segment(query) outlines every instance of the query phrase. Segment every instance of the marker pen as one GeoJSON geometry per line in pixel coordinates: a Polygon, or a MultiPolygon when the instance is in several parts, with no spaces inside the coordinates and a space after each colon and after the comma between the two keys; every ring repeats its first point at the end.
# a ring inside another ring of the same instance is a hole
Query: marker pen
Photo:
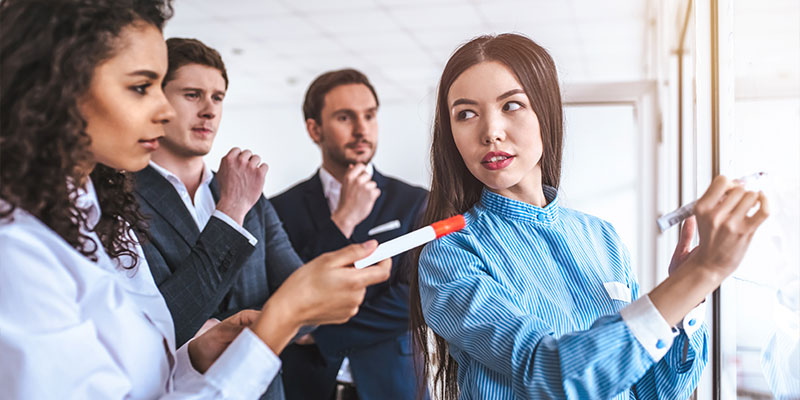
{"type": "Polygon", "coordinates": [[[371,255],[354,263],[355,268],[360,269],[374,264],[380,261],[394,256],[461,229],[465,226],[465,221],[463,215],[456,215],[456,216],[437,222],[401,236],[381,244],[376,249],[371,255]]]}
{"type": "MultiPolygon", "coordinates": [[[[658,226],[661,232],[663,232],[694,214],[694,208],[696,201],[693,201],[677,209],[658,218],[657,221],[658,226]]],[[[735,180],[738,182],[746,186],[766,176],[766,172],[758,172],[753,174],[745,176],[735,180]]]]}

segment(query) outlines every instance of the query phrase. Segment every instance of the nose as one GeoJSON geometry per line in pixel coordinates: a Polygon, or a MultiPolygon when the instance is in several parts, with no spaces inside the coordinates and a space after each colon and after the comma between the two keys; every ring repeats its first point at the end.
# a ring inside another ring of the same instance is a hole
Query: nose
{"type": "Polygon", "coordinates": [[[368,131],[368,127],[369,121],[367,121],[366,117],[362,116],[357,116],[354,126],[353,133],[356,136],[365,136],[368,131]]]}
{"type": "Polygon", "coordinates": [[[166,98],[162,91],[159,107],[158,107],[153,119],[155,123],[160,124],[167,124],[170,120],[174,119],[176,115],[176,111],[166,98]]]}
{"type": "Polygon", "coordinates": [[[203,100],[203,104],[201,108],[198,113],[198,116],[204,119],[214,119],[217,114],[217,106],[211,98],[207,98],[203,100]]]}
{"type": "Polygon", "coordinates": [[[484,118],[483,134],[481,139],[483,144],[490,145],[494,143],[503,141],[506,137],[505,128],[502,117],[490,114],[484,118]]]}

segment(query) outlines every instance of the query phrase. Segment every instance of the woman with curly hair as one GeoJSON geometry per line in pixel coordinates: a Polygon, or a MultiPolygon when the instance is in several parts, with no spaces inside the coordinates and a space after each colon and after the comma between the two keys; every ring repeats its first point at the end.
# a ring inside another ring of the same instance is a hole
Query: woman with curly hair
{"type": "Polygon", "coordinates": [[[253,398],[261,394],[280,369],[277,355],[302,326],[343,322],[356,313],[367,286],[389,278],[389,261],[359,272],[347,266],[370,253],[377,246],[373,241],[321,256],[294,272],[260,311],[241,311],[177,350],[171,316],[152,278],[137,238],[143,237],[144,220],[131,193],[130,172],[144,168],[163,133],[163,124],[175,115],[160,88],[167,66],[166,47],[161,30],[172,9],[168,0],[4,0],[0,5],[0,334],[0,385],[6,398],[140,398],[173,397],[212,398],[253,398]]]}
{"type": "MultiPolygon", "coordinates": [[[[456,50],[444,68],[439,87],[432,145],[432,186],[423,224],[464,212],[466,228],[428,244],[419,255],[419,267],[411,281],[411,318],[417,346],[425,352],[423,359],[436,361],[434,380],[443,399],[680,399],[690,397],[708,360],[708,334],[702,322],[702,300],[738,267],[754,232],[768,215],[767,199],[760,193],[751,192],[718,176],[696,204],[696,216],[684,228],[667,279],[650,292],[641,295],[625,247],[611,224],[589,215],[559,205],[558,189],[561,169],[562,107],[555,64],[545,49],[520,34],[477,37],[456,50]],[[688,252],[696,223],[699,228],[699,246],[688,252]],[[428,351],[429,338],[434,344],[432,355],[428,351]],[[760,206],[751,216],[749,209],[760,206]]],[[[425,363],[424,373],[432,372],[431,364],[425,363]]]]}

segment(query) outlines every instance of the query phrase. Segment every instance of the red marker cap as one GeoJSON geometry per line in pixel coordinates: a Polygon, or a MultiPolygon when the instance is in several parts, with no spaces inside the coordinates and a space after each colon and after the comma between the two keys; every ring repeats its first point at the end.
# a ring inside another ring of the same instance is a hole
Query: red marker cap
{"type": "Polygon", "coordinates": [[[463,215],[457,215],[450,218],[436,222],[431,225],[435,232],[437,238],[444,236],[462,229],[465,227],[465,220],[463,215]]]}

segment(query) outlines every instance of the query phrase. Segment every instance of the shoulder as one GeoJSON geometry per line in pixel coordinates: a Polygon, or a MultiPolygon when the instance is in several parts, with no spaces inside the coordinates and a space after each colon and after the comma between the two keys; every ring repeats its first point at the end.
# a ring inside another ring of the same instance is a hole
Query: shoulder
{"type": "Polygon", "coordinates": [[[410,197],[416,199],[423,199],[427,197],[429,191],[424,188],[410,184],[390,176],[383,175],[384,183],[384,190],[391,193],[400,193],[404,195],[407,200],[410,197]]]}
{"type": "Polygon", "coordinates": [[[278,208],[282,206],[289,206],[298,199],[302,194],[315,180],[316,174],[311,177],[294,185],[280,193],[269,198],[269,202],[274,206],[278,208]]]}
{"type": "Polygon", "coordinates": [[[56,233],[35,217],[22,210],[17,209],[9,219],[3,219],[0,224],[0,293],[17,293],[33,286],[50,288],[54,291],[75,295],[78,277],[85,266],[92,263],[71,246],[56,233]]]}

